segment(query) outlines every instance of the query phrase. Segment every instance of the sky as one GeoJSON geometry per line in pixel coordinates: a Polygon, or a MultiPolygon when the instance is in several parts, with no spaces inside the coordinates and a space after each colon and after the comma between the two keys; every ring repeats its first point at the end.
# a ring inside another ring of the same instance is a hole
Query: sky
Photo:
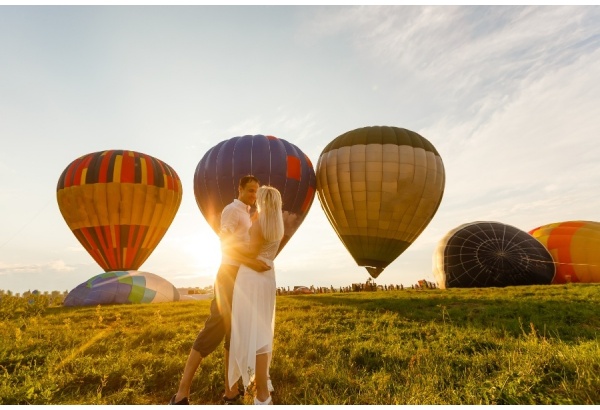
{"type": "MultiPolygon", "coordinates": [[[[376,283],[412,285],[422,278],[433,282],[432,259],[438,241],[450,230],[472,221],[497,221],[527,231],[548,223],[572,220],[600,220],[600,12],[599,6],[197,6],[14,6],[0,5],[0,289],[16,292],[69,290],[103,271],[75,238],[63,219],[56,200],[56,185],[63,170],[80,155],[110,149],[128,149],[151,155],[174,167],[184,186],[181,206],[167,233],[139,270],[157,274],[179,287],[211,286],[219,264],[219,240],[198,209],[193,192],[193,174],[203,154],[220,141],[242,135],[273,135],[297,145],[316,165],[323,148],[340,134],[373,124],[406,128],[422,135],[436,147],[444,163],[447,185],[438,211],[416,241],[381,273],[376,283]]],[[[316,197],[303,223],[276,259],[277,286],[346,286],[369,279],[366,269],[358,266],[334,232],[316,197]]]]}

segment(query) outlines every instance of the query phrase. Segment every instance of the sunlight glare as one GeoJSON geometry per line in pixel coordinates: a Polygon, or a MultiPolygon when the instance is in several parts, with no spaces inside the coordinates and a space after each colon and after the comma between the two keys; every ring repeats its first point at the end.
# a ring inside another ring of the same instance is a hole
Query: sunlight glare
{"type": "Polygon", "coordinates": [[[209,276],[214,279],[219,267],[221,259],[221,252],[220,243],[217,237],[212,237],[208,238],[204,235],[194,235],[184,246],[183,251],[190,256],[191,265],[197,272],[198,276],[209,276]]]}

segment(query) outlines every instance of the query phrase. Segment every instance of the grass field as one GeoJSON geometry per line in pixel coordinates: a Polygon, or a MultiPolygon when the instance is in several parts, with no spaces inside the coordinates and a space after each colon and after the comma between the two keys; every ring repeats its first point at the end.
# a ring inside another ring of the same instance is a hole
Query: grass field
{"type": "MultiPolygon", "coordinates": [[[[323,294],[299,296],[281,296],[277,298],[275,348],[271,372],[276,391],[273,396],[275,404],[600,404],[600,285],[571,284],[563,285],[479,289],[413,290],[323,294]]],[[[176,389],[188,352],[209,311],[209,301],[194,301],[147,305],[124,305],[72,308],[45,305],[43,298],[22,302],[5,295],[0,300],[0,404],[166,404],[176,389]]],[[[202,363],[192,386],[191,404],[218,404],[223,391],[223,351],[219,349],[202,363]]]]}

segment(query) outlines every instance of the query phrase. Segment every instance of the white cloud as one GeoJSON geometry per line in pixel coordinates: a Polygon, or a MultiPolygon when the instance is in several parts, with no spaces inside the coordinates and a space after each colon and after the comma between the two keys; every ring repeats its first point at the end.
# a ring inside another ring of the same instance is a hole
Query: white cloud
{"type": "Polygon", "coordinates": [[[77,267],[68,265],[62,260],[49,261],[49,262],[34,264],[25,265],[19,264],[9,264],[0,262],[0,275],[4,274],[25,273],[37,273],[45,271],[62,272],[66,272],[73,271],[77,267]]]}
{"type": "Polygon", "coordinates": [[[472,183],[482,182],[483,191],[529,186],[537,191],[549,185],[570,190],[583,188],[580,184],[596,183],[593,176],[600,172],[600,166],[596,159],[600,153],[600,143],[596,137],[600,131],[600,125],[597,121],[600,111],[596,97],[600,92],[600,84],[593,79],[600,68],[600,50],[559,71],[551,73],[524,86],[514,100],[498,109],[488,122],[478,127],[468,144],[463,145],[461,152],[452,151],[453,155],[447,160],[449,171],[458,171],[462,180],[456,182],[466,190],[472,190],[472,183]]]}
{"type": "Polygon", "coordinates": [[[492,110],[486,109],[483,98],[489,99],[493,94],[495,102],[499,102],[519,89],[520,81],[548,73],[567,65],[580,56],[598,47],[600,9],[591,7],[461,7],[363,6],[339,9],[336,14],[320,13],[309,26],[315,36],[351,35],[355,47],[368,59],[381,66],[390,65],[397,70],[398,78],[407,77],[403,83],[418,81],[422,87],[424,95],[430,94],[455,107],[444,106],[444,110],[455,115],[476,113],[481,120],[495,111],[496,104],[488,105],[492,110]]]}
{"type": "Polygon", "coordinates": [[[57,260],[51,262],[47,265],[49,270],[60,272],[65,272],[72,271],[76,268],[69,266],[62,260],[57,260]]]}

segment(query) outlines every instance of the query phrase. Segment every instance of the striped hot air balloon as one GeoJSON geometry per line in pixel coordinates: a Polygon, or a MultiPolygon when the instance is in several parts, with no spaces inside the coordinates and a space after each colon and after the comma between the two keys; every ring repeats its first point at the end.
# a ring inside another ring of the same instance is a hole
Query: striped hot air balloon
{"type": "Polygon", "coordinates": [[[104,271],[137,270],[153,251],[163,237],[175,216],[182,199],[182,188],[180,179],[174,170],[167,164],[154,157],[134,151],[122,150],[107,150],[81,156],[66,167],[59,179],[57,187],[57,199],[60,211],[66,222],[79,241],[104,271]]]}
{"type": "Polygon", "coordinates": [[[445,173],[442,159],[433,145],[419,134],[402,128],[383,126],[373,126],[353,130],[338,136],[325,147],[319,158],[316,169],[318,198],[325,213],[335,231],[358,265],[365,267],[372,277],[376,278],[386,267],[411,245],[432,219],[440,204],[445,187],[445,173]]]}
{"type": "Polygon", "coordinates": [[[309,210],[314,199],[316,182],[314,170],[310,159],[295,145],[283,139],[272,136],[258,135],[243,135],[222,141],[207,151],[197,165],[194,176],[194,192],[197,204],[201,212],[215,233],[219,234],[221,213],[224,207],[238,197],[238,185],[241,177],[251,174],[259,180],[261,185],[269,185],[278,189],[281,194],[284,226],[284,235],[279,248],[278,253],[282,250],[303,221],[309,210]]]}
{"type": "Polygon", "coordinates": [[[556,264],[556,275],[552,283],[559,284],[571,282],[600,283],[600,222],[586,221],[567,221],[548,224],[531,230],[530,234],[545,246],[551,254],[556,264]]]}
{"type": "Polygon", "coordinates": [[[528,233],[510,225],[491,221],[479,221],[463,224],[448,232],[439,242],[433,256],[433,273],[440,288],[500,287],[541,284],[550,284],[555,274],[554,264],[550,253],[528,233]]]}

